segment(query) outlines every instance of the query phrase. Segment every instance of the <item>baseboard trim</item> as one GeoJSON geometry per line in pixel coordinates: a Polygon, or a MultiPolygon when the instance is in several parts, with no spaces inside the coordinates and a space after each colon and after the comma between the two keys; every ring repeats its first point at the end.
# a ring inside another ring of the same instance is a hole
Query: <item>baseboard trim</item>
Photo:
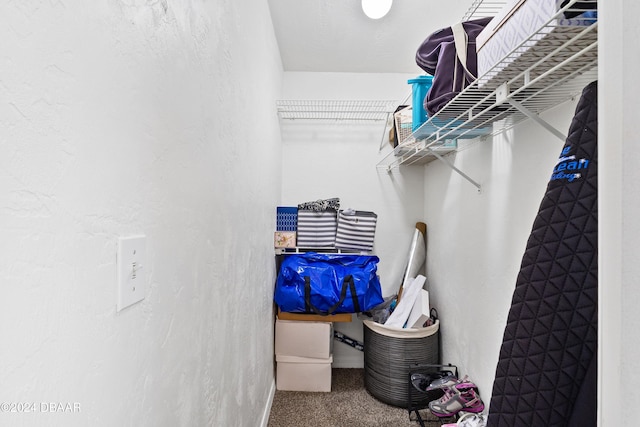
{"type": "Polygon", "coordinates": [[[263,411],[262,421],[260,425],[262,427],[267,427],[272,406],[275,394],[276,388],[275,378],[272,382],[268,398],[267,403],[265,406],[264,413],[263,411]]]}

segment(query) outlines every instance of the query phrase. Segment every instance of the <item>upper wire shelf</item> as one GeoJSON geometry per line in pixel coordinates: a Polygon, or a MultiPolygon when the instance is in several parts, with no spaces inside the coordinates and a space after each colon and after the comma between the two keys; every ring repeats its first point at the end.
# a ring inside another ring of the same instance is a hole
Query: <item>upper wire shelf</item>
{"type": "MultiPolygon", "coordinates": [[[[575,0],[571,0],[568,4],[486,73],[464,90],[441,110],[420,127],[409,137],[378,163],[378,168],[389,170],[400,165],[425,164],[437,157],[436,149],[449,145],[451,140],[468,139],[495,134],[507,129],[530,117],[545,126],[538,115],[576,96],[590,82],[597,79],[597,22],[584,26],[557,26],[557,20],[567,11],[580,12],[575,0]]],[[[488,11],[499,2],[476,0],[465,16],[475,18],[488,11]]],[[[579,2],[583,5],[591,2],[595,7],[595,0],[579,2]]]]}
{"type": "Polygon", "coordinates": [[[462,18],[462,21],[466,21],[486,17],[492,17],[497,15],[503,8],[507,2],[506,0],[474,0],[469,8],[462,18]]]}
{"type": "Polygon", "coordinates": [[[397,100],[278,100],[276,103],[278,113],[281,119],[292,120],[315,120],[338,121],[386,121],[397,105],[397,100]]]}

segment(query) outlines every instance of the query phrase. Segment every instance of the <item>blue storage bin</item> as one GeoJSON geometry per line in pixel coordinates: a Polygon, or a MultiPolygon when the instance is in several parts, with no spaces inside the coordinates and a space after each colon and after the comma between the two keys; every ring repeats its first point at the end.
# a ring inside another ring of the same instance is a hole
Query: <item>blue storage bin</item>
{"type": "Polygon", "coordinates": [[[408,84],[412,84],[412,131],[414,131],[427,120],[427,114],[424,107],[424,100],[428,91],[432,85],[433,76],[427,75],[422,75],[408,80],[408,84]]]}
{"type": "Polygon", "coordinates": [[[276,227],[276,231],[297,231],[297,223],[298,211],[297,207],[278,206],[276,220],[277,220],[276,227]]]}

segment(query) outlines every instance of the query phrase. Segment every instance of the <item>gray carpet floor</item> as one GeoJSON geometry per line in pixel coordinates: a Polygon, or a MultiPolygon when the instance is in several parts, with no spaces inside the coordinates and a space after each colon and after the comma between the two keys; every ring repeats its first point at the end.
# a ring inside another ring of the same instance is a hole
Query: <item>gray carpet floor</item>
{"type": "MultiPolygon", "coordinates": [[[[328,393],[320,393],[285,391],[276,390],[267,427],[406,427],[420,427],[414,415],[410,418],[406,409],[388,405],[378,400],[368,393],[364,385],[364,369],[339,369],[333,368],[332,373],[332,391],[328,393]]],[[[440,420],[426,410],[419,412],[425,421],[425,427],[437,427],[441,425],[440,420]]],[[[445,419],[444,422],[456,422],[452,419],[445,419]]]]}

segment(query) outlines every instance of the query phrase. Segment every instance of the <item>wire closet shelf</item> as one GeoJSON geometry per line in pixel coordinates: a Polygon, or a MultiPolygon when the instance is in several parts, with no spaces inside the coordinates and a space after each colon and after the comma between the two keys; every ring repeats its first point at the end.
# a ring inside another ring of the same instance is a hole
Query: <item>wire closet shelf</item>
{"type": "Polygon", "coordinates": [[[386,121],[394,110],[398,100],[278,100],[276,103],[278,113],[281,119],[288,120],[313,120],[336,121],[386,121]]]}
{"type": "MultiPolygon", "coordinates": [[[[379,168],[389,171],[401,165],[424,164],[441,157],[438,152],[455,140],[483,137],[501,132],[528,118],[537,122],[562,139],[565,137],[539,117],[541,113],[578,95],[586,85],[597,78],[597,22],[594,18],[586,25],[560,26],[565,12],[582,13],[596,8],[596,0],[581,1],[571,0],[537,30],[518,45],[501,60],[453,99],[441,110],[430,118],[377,164],[379,168]]],[[[493,16],[501,10],[506,1],[475,0],[463,20],[475,19],[480,17],[493,16]]]]}

